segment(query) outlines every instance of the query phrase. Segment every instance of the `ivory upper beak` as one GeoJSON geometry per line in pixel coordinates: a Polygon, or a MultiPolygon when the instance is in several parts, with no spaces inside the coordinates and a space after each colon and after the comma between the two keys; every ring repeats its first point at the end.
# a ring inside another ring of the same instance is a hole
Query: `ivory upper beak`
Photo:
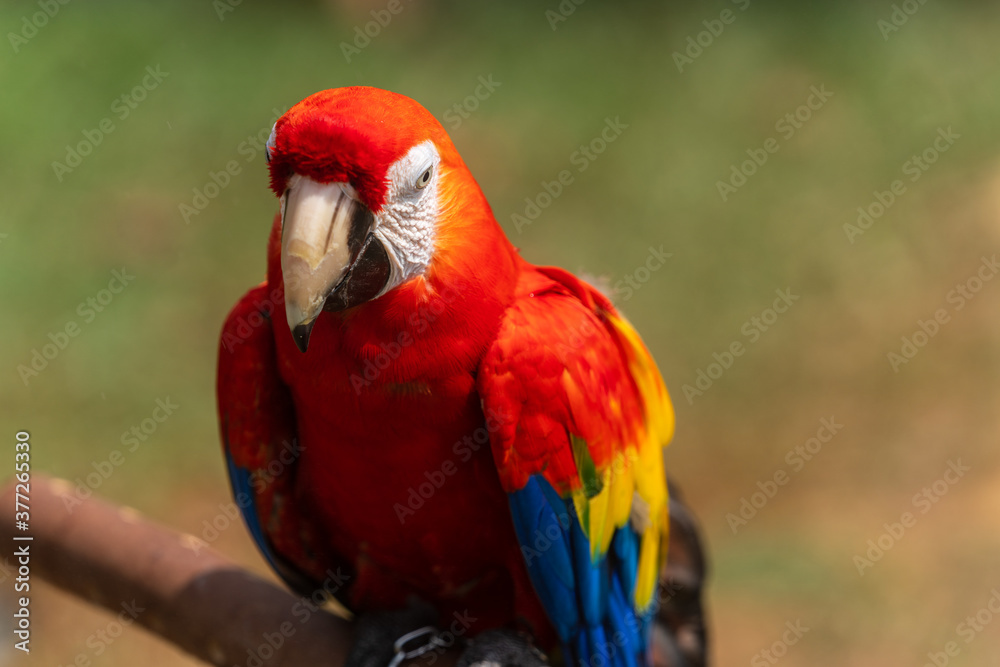
{"type": "Polygon", "coordinates": [[[358,209],[364,206],[354,198],[351,186],[344,183],[320,183],[310,178],[296,174],[289,181],[282,213],[282,233],[281,260],[287,321],[300,350],[305,351],[311,331],[327,297],[344,276],[350,267],[353,257],[368,231],[355,229],[358,209]]]}

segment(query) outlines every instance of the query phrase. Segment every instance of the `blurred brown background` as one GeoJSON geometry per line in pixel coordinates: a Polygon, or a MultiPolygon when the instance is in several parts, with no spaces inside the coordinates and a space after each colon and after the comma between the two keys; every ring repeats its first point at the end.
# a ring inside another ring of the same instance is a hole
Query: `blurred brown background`
{"type": "MultiPolygon", "coordinates": [[[[363,83],[413,96],[441,119],[490,199],[499,220],[528,259],[606,278],[656,357],[677,405],[678,432],[666,460],[707,532],[713,567],[709,591],[716,665],[921,665],[955,641],[948,665],[994,665],[1000,652],[1000,619],[987,606],[1000,584],[999,282],[994,263],[1000,241],[1000,10],[984,3],[850,2],[819,7],[724,1],[665,8],[659,3],[507,3],[409,2],[381,26],[388,3],[195,2],[6,3],[0,10],[6,43],[0,47],[0,179],[0,270],[3,427],[13,473],[13,433],[31,431],[35,467],[204,538],[254,571],[267,572],[240,522],[209,529],[229,500],[214,411],[215,356],[222,317],[245,290],[263,277],[265,240],[275,208],[261,150],[275,115],[317,89],[363,83]],[[529,203],[565,168],[575,180],[532,219],[529,203]],[[597,155],[598,138],[609,119],[625,126],[597,155]],[[176,406],[162,423],[152,419],[159,400],[176,406]],[[801,629],[795,645],[782,644],[788,623],[801,629]]],[[[27,660],[0,641],[0,663],[67,665],[82,656],[98,665],[188,665],[191,661],[136,627],[109,643],[100,638],[113,618],[34,581],[34,650],[27,660]]],[[[10,604],[12,577],[0,571],[1,603],[10,604]]]]}

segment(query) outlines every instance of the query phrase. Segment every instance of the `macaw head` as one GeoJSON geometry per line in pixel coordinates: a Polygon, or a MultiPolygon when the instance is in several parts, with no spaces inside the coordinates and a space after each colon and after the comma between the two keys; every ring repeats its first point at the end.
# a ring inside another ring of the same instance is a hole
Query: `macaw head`
{"type": "Polygon", "coordinates": [[[288,324],[299,350],[305,352],[315,320],[323,310],[340,311],[370,301],[427,272],[434,254],[445,185],[451,172],[468,172],[439,122],[418,103],[402,95],[370,87],[350,87],[321,91],[296,104],[276,122],[266,146],[272,188],[281,200],[281,264],[288,324]]]}

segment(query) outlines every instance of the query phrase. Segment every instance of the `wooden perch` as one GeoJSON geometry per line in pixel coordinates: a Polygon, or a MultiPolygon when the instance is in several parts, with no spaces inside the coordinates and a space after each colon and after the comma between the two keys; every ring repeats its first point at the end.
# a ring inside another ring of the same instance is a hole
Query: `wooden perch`
{"type": "MultiPolygon", "coordinates": [[[[241,568],[190,535],[182,535],[147,520],[134,511],[94,498],[66,503],[72,492],[69,482],[35,475],[31,482],[29,531],[16,534],[33,536],[32,542],[14,543],[14,481],[2,488],[0,535],[5,544],[29,544],[32,575],[39,576],[67,592],[117,613],[134,602],[137,622],[195,657],[215,665],[261,667],[341,667],[351,644],[352,624],[241,568]]],[[[453,650],[440,656],[441,667],[451,666],[458,654],[453,650]]]]}
{"type": "MultiPolygon", "coordinates": [[[[342,667],[352,640],[352,624],[237,566],[198,539],[154,524],[134,511],[94,498],[78,501],[69,482],[34,475],[30,491],[30,530],[23,532],[15,531],[15,484],[13,479],[0,490],[0,539],[8,545],[29,545],[31,572],[71,594],[120,614],[124,607],[135,610],[135,621],[198,659],[220,666],[271,667],[342,667]],[[13,542],[14,535],[32,535],[31,542],[13,542]]],[[[671,501],[670,561],[661,573],[657,625],[652,636],[655,667],[701,666],[706,664],[706,629],[701,597],[706,565],[696,523],[677,497],[671,501]]],[[[452,666],[459,656],[454,648],[430,659],[425,655],[410,664],[452,666]]]]}

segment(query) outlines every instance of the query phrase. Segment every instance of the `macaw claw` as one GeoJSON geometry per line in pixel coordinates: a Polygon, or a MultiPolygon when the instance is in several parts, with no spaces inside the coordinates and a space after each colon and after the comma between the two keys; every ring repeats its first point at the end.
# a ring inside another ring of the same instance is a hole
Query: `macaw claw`
{"type": "Polygon", "coordinates": [[[485,631],[471,640],[457,662],[455,667],[479,667],[484,665],[504,667],[547,667],[548,663],[545,657],[531,642],[530,638],[521,633],[505,629],[485,631]]]}
{"type": "Polygon", "coordinates": [[[399,638],[420,628],[432,625],[436,622],[438,615],[434,608],[423,602],[413,602],[405,609],[383,612],[372,612],[359,615],[355,624],[354,642],[345,661],[345,667],[386,667],[391,664],[396,656],[395,644],[399,638]]]}

